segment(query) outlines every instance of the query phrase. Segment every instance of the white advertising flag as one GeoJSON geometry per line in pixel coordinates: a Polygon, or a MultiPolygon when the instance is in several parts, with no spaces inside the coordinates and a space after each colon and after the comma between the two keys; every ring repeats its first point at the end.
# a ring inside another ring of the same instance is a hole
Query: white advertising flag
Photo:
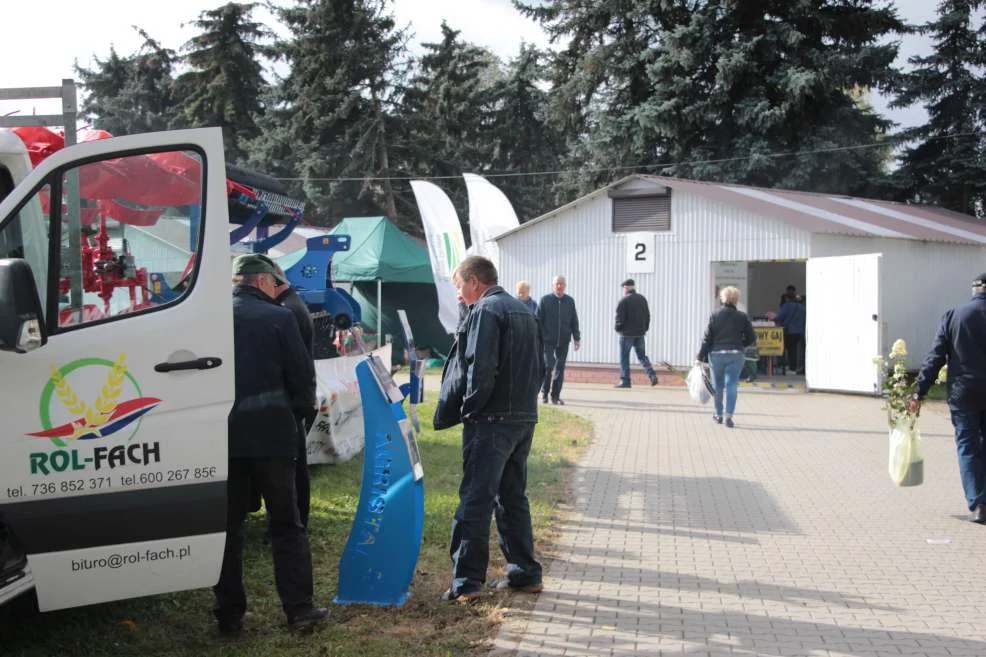
{"type": "Polygon", "coordinates": [[[410,181],[422,220],[435,281],[439,307],[439,319],[448,333],[453,334],[457,327],[459,314],[457,295],[452,279],[452,273],[464,256],[465,248],[461,227],[453,205],[447,195],[436,185],[423,181],[410,181]]]}
{"type": "Polygon", "coordinates": [[[469,206],[469,222],[471,238],[470,253],[487,257],[499,268],[499,253],[498,246],[493,238],[518,226],[519,222],[511,203],[501,190],[479,175],[464,173],[463,176],[466,182],[469,206]]]}

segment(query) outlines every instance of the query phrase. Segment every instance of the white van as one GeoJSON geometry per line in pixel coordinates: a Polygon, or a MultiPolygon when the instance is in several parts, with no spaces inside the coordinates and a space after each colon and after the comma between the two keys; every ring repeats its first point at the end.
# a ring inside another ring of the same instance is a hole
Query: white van
{"type": "MultiPolygon", "coordinates": [[[[0,438],[0,603],[34,587],[41,611],[213,585],[218,578],[225,538],[225,483],[227,468],[227,415],[234,397],[233,342],[225,166],[220,128],[145,134],[94,141],[56,151],[32,169],[14,157],[0,163],[0,362],[4,382],[0,410],[6,426],[0,438]],[[167,300],[154,293],[162,280],[179,284],[179,297],[167,300]],[[190,257],[177,263],[175,247],[184,248],[190,257]]],[[[0,132],[0,149],[16,149],[8,133],[0,132]]]]}

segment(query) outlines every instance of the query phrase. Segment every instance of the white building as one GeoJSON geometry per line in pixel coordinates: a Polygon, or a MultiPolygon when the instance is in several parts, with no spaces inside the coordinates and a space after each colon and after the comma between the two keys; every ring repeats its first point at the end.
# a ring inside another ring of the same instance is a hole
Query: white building
{"type": "Polygon", "coordinates": [[[916,367],[932,342],[942,311],[969,298],[972,278],[986,269],[986,223],[938,208],[837,196],[632,175],[498,236],[501,281],[510,291],[517,279],[530,281],[534,298],[550,293],[553,276],[564,274],[579,311],[583,343],[580,352],[569,351],[570,363],[618,364],[614,318],[623,280],[631,276],[651,306],[652,324],[647,339],[648,356],[684,367],[694,362],[710,313],[717,307],[717,286],[735,285],[743,291],[743,307],[754,317],[776,309],[786,286],[792,284],[807,298],[806,381],[809,388],[873,392],[878,380],[872,357],[885,352],[896,338],[905,338],[911,352],[910,366],[916,367]]]}

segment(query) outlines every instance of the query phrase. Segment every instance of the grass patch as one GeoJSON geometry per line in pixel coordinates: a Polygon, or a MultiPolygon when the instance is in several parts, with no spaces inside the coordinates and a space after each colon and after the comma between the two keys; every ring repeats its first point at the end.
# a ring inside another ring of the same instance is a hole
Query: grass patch
{"type": "MultiPolygon", "coordinates": [[[[472,607],[439,602],[438,597],[450,582],[448,543],[461,469],[460,429],[437,432],[425,428],[418,440],[425,470],[425,521],[423,543],[409,601],[401,608],[384,609],[359,605],[331,607],[331,621],[323,631],[305,637],[288,633],[274,586],[270,551],[263,541],[264,517],[258,513],[249,518],[245,565],[249,611],[247,636],[231,642],[217,635],[211,616],[213,594],[207,589],[40,614],[28,610],[29,596],[0,609],[0,653],[6,657],[48,657],[56,654],[77,657],[167,656],[171,657],[230,656],[366,657],[475,655],[487,649],[501,618],[502,606],[510,599],[504,592],[472,607]]],[[[543,408],[529,462],[529,494],[538,554],[545,555],[561,505],[567,501],[567,476],[591,438],[591,427],[587,421],[554,408],[543,408]]],[[[328,604],[336,593],[338,563],[356,510],[363,460],[359,456],[350,463],[313,468],[311,536],[317,603],[328,604]]],[[[504,566],[493,532],[491,543],[491,578],[502,574],[504,566]]],[[[421,408],[422,418],[430,419],[434,406],[428,403],[421,408]]]]}

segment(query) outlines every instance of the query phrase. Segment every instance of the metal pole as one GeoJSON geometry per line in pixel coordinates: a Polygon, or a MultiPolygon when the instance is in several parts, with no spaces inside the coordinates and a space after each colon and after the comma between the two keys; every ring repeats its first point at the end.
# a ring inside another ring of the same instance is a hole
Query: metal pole
{"type": "Polygon", "coordinates": [[[382,304],[382,279],[378,278],[377,281],[377,349],[383,347],[382,318],[383,311],[382,304]]]}

